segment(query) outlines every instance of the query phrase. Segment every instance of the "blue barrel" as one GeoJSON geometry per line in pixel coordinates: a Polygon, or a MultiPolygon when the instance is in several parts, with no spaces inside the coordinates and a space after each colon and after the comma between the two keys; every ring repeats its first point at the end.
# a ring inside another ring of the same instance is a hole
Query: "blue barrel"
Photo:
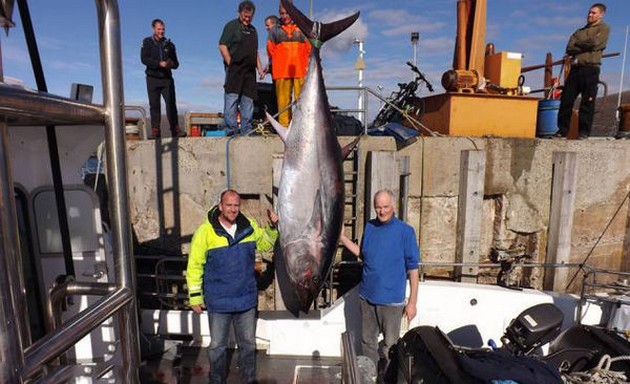
{"type": "Polygon", "coordinates": [[[545,137],[554,135],[559,129],[557,125],[557,121],[560,104],[560,100],[546,99],[544,100],[540,100],[538,105],[537,120],[536,135],[539,137],[545,137]]]}

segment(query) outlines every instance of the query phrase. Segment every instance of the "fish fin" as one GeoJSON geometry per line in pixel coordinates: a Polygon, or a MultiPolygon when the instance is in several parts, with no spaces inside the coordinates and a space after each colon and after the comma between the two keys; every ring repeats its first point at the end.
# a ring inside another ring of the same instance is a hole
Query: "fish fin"
{"type": "Polygon", "coordinates": [[[266,115],[269,122],[273,128],[285,144],[288,134],[288,129],[280,124],[274,117],[267,112],[265,112],[266,115]]]}
{"type": "Polygon", "coordinates": [[[339,34],[352,25],[359,18],[359,12],[356,13],[346,18],[329,23],[315,23],[305,15],[289,0],[281,0],[282,5],[300,30],[307,36],[312,39],[319,41],[323,43],[339,34]]]}
{"type": "Polygon", "coordinates": [[[309,228],[313,230],[315,233],[322,234],[323,203],[321,197],[321,191],[322,190],[318,189],[314,201],[314,206],[311,218],[308,224],[309,228]]]}
{"type": "Polygon", "coordinates": [[[346,145],[341,149],[341,153],[342,159],[344,159],[345,160],[354,149],[360,140],[361,136],[358,136],[351,142],[346,145]]]}

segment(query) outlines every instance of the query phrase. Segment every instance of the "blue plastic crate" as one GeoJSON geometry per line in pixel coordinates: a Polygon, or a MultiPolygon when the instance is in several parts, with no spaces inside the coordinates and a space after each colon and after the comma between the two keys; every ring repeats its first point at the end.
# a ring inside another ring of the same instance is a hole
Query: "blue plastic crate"
{"type": "Polygon", "coordinates": [[[217,137],[226,136],[226,132],[223,130],[205,130],[204,132],[204,136],[209,137],[217,137]]]}

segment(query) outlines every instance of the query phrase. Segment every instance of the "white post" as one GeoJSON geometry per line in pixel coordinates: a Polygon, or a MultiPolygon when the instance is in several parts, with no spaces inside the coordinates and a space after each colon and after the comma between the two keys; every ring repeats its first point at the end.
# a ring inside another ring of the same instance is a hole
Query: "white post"
{"type": "MultiPolygon", "coordinates": [[[[359,56],[356,62],[355,68],[358,72],[358,87],[363,87],[363,72],[365,68],[365,65],[363,57],[365,52],[363,48],[364,42],[357,38],[353,43],[358,44],[359,52],[359,56]]],[[[361,121],[364,126],[366,125],[367,117],[365,113],[363,100],[364,94],[363,90],[359,88],[358,95],[358,110],[363,111],[357,113],[357,115],[361,121]]]]}
{"type": "Polygon", "coordinates": [[[419,32],[411,32],[411,40],[413,48],[413,65],[417,67],[417,51],[419,39],[419,32]]]}

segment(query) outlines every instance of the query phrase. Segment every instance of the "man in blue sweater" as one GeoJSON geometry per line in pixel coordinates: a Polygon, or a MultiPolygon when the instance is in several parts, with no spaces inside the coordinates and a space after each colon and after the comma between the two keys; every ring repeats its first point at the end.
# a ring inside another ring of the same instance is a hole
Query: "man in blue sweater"
{"type": "Polygon", "coordinates": [[[380,190],[375,194],[374,203],[377,218],[369,221],[365,227],[360,247],[342,233],[340,241],[350,252],[363,260],[362,278],[359,290],[362,321],[362,343],[363,353],[377,364],[379,375],[379,382],[390,382],[386,379],[396,372],[388,372],[391,347],[396,344],[400,335],[401,319],[403,312],[409,322],[416,316],[417,295],[419,278],[418,267],[420,258],[418,245],[413,228],[395,217],[394,194],[389,190],[380,190]],[[405,304],[405,283],[409,277],[410,293],[409,300],[405,304]],[[384,338],[382,347],[378,349],[378,336],[381,332],[384,338]]]}

